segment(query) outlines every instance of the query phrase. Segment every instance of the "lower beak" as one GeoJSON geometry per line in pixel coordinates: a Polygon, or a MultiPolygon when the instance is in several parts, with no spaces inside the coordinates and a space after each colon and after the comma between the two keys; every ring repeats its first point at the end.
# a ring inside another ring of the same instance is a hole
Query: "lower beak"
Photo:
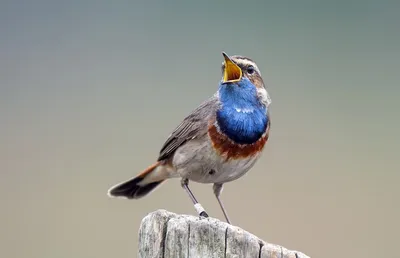
{"type": "Polygon", "coordinates": [[[227,54],[223,52],[222,54],[225,60],[225,67],[224,71],[223,80],[224,83],[233,82],[237,82],[241,80],[242,76],[242,72],[241,68],[232,61],[227,54]]]}

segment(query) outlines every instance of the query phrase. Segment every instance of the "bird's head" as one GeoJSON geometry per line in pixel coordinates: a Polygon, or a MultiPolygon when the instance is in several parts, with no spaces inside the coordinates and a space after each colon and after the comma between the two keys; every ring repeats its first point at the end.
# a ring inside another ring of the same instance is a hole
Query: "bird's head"
{"type": "Polygon", "coordinates": [[[224,62],[222,64],[222,75],[223,73],[222,83],[236,83],[242,81],[243,77],[248,78],[251,83],[257,88],[265,88],[265,87],[260,71],[255,62],[251,59],[247,57],[236,55],[229,57],[224,51],[222,54],[224,58],[224,62]]]}
{"type": "Polygon", "coordinates": [[[254,91],[258,98],[264,105],[268,107],[271,103],[271,99],[265,87],[264,82],[261,76],[261,72],[254,61],[247,57],[237,55],[229,56],[223,52],[224,61],[222,65],[222,80],[220,84],[223,88],[224,85],[238,86],[241,90],[233,92],[242,94],[245,91],[251,91],[255,88],[256,90],[254,91]]]}

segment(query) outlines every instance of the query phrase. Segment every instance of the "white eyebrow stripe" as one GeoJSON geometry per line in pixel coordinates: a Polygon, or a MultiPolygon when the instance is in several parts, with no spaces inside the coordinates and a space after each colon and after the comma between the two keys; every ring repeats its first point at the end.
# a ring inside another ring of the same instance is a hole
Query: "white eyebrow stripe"
{"type": "Polygon", "coordinates": [[[247,59],[238,58],[234,58],[234,59],[237,63],[243,65],[241,66],[245,66],[252,65],[254,67],[257,72],[257,73],[261,75],[261,73],[257,66],[254,62],[247,59]]]}

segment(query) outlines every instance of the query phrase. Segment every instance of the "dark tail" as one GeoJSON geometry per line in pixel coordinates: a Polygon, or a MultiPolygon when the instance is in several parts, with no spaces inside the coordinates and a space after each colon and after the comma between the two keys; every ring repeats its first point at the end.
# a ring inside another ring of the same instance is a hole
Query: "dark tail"
{"type": "Polygon", "coordinates": [[[122,197],[130,199],[138,199],[146,195],[156,188],[160,184],[167,178],[167,174],[161,163],[162,162],[158,162],[151,166],[134,178],[116,185],[109,189],[108,194],[111,197],[122,197]]]}

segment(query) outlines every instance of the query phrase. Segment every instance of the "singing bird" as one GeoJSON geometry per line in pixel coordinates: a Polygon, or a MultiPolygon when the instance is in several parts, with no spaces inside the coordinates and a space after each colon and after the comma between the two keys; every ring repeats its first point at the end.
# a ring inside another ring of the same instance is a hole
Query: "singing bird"
{"type": "Polygon", "coordinates": [[[227,222],[231,223],[220,197],[223,188],[223,184],[238,179],[248,172],[259,158],[269,137],[270,123],[269,107],[271,100],[265,86],[259,69],[254,61],[247,57],[236,55],[230,56],[223,52],[224,61],[222,65],[222,79],[215,94],[190,113],[170,135],[165,142],[160,151],[157,161],[135,177],[112,187],[107,193],[112,197],[122,197],[130,199],[138,199],[146,195],[167,179],[172,178],[181,178],[181,185],[185,190],[193,203],[196,210],[200,216],[208,217],[207,213],[195,197],[189,187],[189,181],[201,183],[212,183],[214,193],[222,210],[227,222]]]}

